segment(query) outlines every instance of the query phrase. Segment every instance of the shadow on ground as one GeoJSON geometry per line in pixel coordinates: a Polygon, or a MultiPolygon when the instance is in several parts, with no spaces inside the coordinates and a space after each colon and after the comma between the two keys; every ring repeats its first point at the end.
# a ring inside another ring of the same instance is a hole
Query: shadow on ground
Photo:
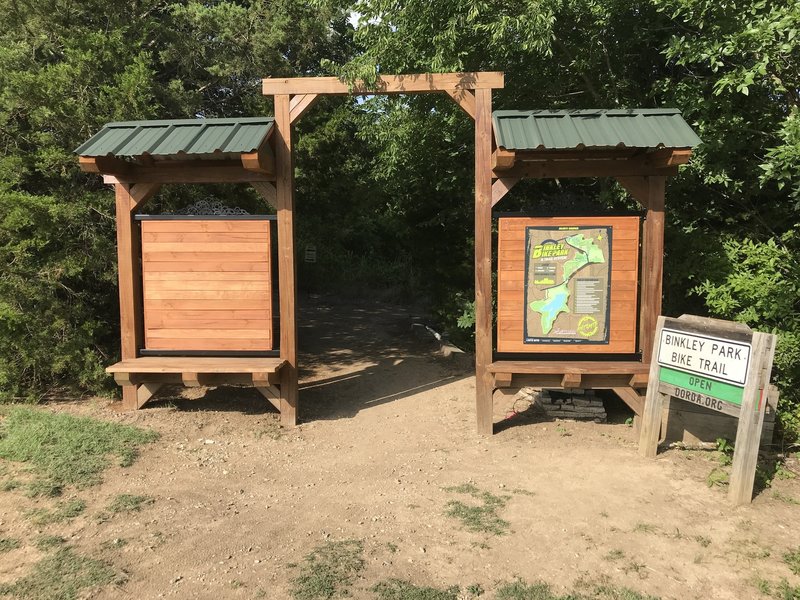
{"type": "Polygon", "coordinates": [[[468,355],[456,355],[446,358],[439,354],[439,344],[432,336],[416,337],[412,324],[424,322],[406,307],[366,302],[338,302],[330,299],[310,298],[300,307],[299,334],[302,418],[311,420],[349,418],[364,409],[409,397],[470,376],[472,358],[468,355]]]}
{"type": "MultiPolygon", "coordinates": [[[[426,332],[422,338],[413,332],[425,330],[411,325],[424,321],[407,307],[367,301],[337,301],[331,298],[305,297],[301,303],[299,313],[300,421],[351,418],[364,409],[409,397],[472,375],[472,356],[465,354],[457,354],[447,358],[439,354],[439,343],[426,332]]],[[[255,389],[244,387],[195,388],[185,389],[179,386],[165,386],[147,406],[172,406],[181,411],[216,411],[261,414],[277,412],[255,389]]]]}

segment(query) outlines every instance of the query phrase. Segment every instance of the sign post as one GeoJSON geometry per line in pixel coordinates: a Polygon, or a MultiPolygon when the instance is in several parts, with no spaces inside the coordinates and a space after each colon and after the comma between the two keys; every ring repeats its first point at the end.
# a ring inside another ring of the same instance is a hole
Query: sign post
{"type": "Polygon", "coordinates": [[[676,318],[659,317],[654,344],[640,437],[639,453],[651,459],[657,455],[663,402],[665,397],[669,396],[739,418],[728,498],[735,505],[751,502],[756,465],[765,410],[766,399],[775,350],[776,336],[754,331],[742,324],[687,315],[676,318]]]}

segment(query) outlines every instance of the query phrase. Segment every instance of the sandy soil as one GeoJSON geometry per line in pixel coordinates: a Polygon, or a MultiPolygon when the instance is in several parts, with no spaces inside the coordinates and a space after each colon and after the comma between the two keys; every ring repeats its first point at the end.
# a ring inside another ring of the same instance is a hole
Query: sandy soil
{"type": "MultiPolygon", "coordinates": [[[[775,491],[800,500],[798,480],[777,480],[748,507],[729,508],[724,489],[707,487],[706,477],[716,463],[709,453],[668,450],[652,462],[638,457],[633,431],[620,416],[615,424],[535,422],[520,416],[510,420],[489,440],[475,434],[474,383],[469,362],[435,355],[437,347],[411,335],[412,314],[398,307],[339,305],[317,299],[301,309],[302,425],[292,431],[280,431],[276,412],[252,390],[227,388],[160,393],[158,401],[135,413],[120,413],[104,399],[51,405],[49,409],[119,421],[159,431],[161,440],[146,447],[133,467],[109,469],[101,486],[78,493],[89,505],[85,515],[67,524],[47,527],[47,533],[64,535],[81,552],[110,561],[128,582],[93,592],[97,598],[286,598],[304,556],[327,540],[362,539],[368,566],[351,591],[354,598],[372,598],[370,587],[390,577],[440,587],[480,583],[491,599],[497,582],[520,578],[546,581],[562,592],[579,580],[602,580],[666,598],[727,599],[759,598],[755,580],[800,582],[781,560],[783,553],[800,545],[799,506],[776,497],[775,491]],[[510,523],[510,533],[501,537],[468,531],[444,513],[448,500],[469,500],[444,488],[470,482],[485,491],[511,496],[499,515],[510,523]],[[150,495],[156,502],[139,512],[103,520],[97,516],[119,493],[150,495]]],[[[31,532],[22,512],[38,503],[15,491],[0,493],[0,537],[31,532]]],[[[0,556],[0,581],[14,581],[42,555],[30,543],[0,556]]],[[[510,407],[496,406],[498,421],[510,407]]]]}

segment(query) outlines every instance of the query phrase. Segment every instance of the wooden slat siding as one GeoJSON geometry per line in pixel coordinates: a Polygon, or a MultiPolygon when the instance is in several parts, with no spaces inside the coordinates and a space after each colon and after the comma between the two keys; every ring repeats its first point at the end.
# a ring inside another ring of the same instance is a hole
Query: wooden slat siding
{"type": "Polygon", "coordinates": [[[145,347],[150,350],[233,351],[267,351],[273,349],[271,302],[270,221],[226,220],[142,220],[142,237],[143,293],[145,312],[145,347]],[[245,241],[230,241],[237,236],[247,236],[245,241]],[[237,231],[240,226],[247,231],[237,231]]]}
{"type": "Polygon", "coordinates": [[[231,261],[249,263],[258,263],[267,261],[269,251],[257,252],[156,252],[145,251],[142,259],[146,262],[165,262],[169,263],[180,262],[203,263],[219,261],[231,261]]]}
{"type": "Polygon", "coordinates": [[[551,219],[539,218],[507,218],[500,221],[498,240],[498,259],[497,352],[602,354],[609,353],[635,353],[637,326],[636,321],[639,245],[639,217],[560,217],[551,219]],[[524,285],[525,227],[533,225],[574,226],[592,224],[612,226],[612,259],[609,337],[609,344],[524,344],[524,285]],[[522,257],[521,260],[502,260],[510,257],[522,257]]]}
{"type": "MultiPolygon", "coordinates": [[[[203,282],[222,282],[226,281],[249,282],[261,282],[266,280],[263,272],[253,271],[220,271],[210,272],[202,272],[203,282]]],[[[187,283],[195,281],[200,275],[196,272],[180,271],[160,271],[150,270],[145,276],[146,280],[152,282],[158,281],[174,283],[179,282],[187,283]]]]}
{"type": "Polygon", "coordinates": [[[263,246],[263,236],[262,239],[244,242],[232,242],[219,240],[213,240],[197,242],[183,241],[157,242],[147,242],[146,247],[146,253],[173,253],[177,254],[192,253],[234,253],[238,254],[249,253],[256,253],[261,254],[263,246]]]}
{"type": "Polygon", "coordinates": [[[146,291],[144,297],[145,300],[226,300],[262,300],[266,301],[270,296],[268,291],[234,290],[150,290],[146,285],[146,291]]]}
{"type": "Polygon", "coordinates": [[[182,337],[170,338],[157,338],[147,337],[148,350],[174,350],[178,348],[182,351],[209,351],[209,347],[216,351],[270,351],[272,347],[271,340],[263,339],[247,339],[214,337],[202,338],[186,338],[182,337]]]}
{"type": "Polygon", "coordinates": [[[219,219],[207,220],[185,219],[149,220],[140,221],[147,224],[146,231],[150,233],[162,232],[171,233],[231,232],[238,233],[262,233],[266,226],[267,220],[223,220],[219,219]]]}
{"type": "Polygon", "coordinates": [[[226,260],[214,260],[203,263],[181,262],[150,262],[148,268],[148,273],[159,272],[182,272],[197,273],[220,272],[256,272],[265,273],[271,271],[270,266],[267,262],[229,262],[226,260]]]}
{"type": "MultiPolygon", "coordinates": [[[[274,132],[276,163],[276,202],[277,214],[279,301],[280,325],[280,346],[281,358],[287,362],[281,370],[280,395],[281,424],[285,427],[290,428],[296,426],[298,407],[298,371],[297,348],[296,298],[297,294],[294,227],[294,164],[290,107],[290,97],[287,92],[275,95],[274,100],[275,125],[274,132]]],[[[317,93],[312,90],[307,93],[317,93]]]]}
{"type": "MultiPolygon", "coordinates": [[[[260,280],[239,280],[238,278],[216,279],[208,279],[206,274],[202,274],[203,280],[197,280],[196,277],[188,280],[184,279],[175,280],[147,278],[148,287],[151,291],[182,290],[187,291],[214,290],[218,291],[233,290],[243,290],[269,292],[270,288],[269,282],[261,275],[260,280]]],[[[243,274],[235,274],[240,277],[243,274]]]]}
{"type": "Polygon", "coordinates": [[[260,232],[246,232],[224,231],[217,232],[209,231],[201,232],[150,232],[142,235],[142,241],[164,243],[175,242],[198,243],[263,243],[263,237],[260,232]]]}
{"type": "Polygon", "coordinates": [[[474,217],[475,229],[474,252],[475,267],[476,393],[477,428],[479,435],[493,435],[493,388],[494,378],[487,368],[492,359],[492,223],[491,215],[492,199],[492,180],[491,163],[492,141],[492,91],[488,88],[475,90],[475,169],[475,190],[474,217]]]}

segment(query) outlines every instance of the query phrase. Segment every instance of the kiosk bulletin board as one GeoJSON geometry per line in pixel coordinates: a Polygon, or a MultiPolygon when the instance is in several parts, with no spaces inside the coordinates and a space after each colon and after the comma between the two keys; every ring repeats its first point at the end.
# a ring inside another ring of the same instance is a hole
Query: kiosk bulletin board
{"type": "Polygon", "coordinates": [[[641,217],[637,216],[611,217],[503,217],[498,220],[498,293],[497,352],[504,353],[585,353],[634,354],[636,350],[641,217]]]}

